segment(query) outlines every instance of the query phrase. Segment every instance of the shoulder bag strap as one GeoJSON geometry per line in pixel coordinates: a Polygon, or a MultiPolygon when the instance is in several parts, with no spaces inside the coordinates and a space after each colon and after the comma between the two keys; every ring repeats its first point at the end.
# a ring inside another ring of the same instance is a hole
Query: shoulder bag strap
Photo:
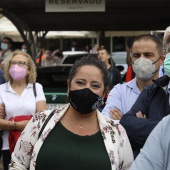
{"type": "Polygon", "coordinates": [[[35,83],[33,83],[33,88],[34,96],[36,97],[37,96],[35,83]]]}
{"type": "Polygon", "coordinates": [[[38,138],[38,140],[41,135],[45,127],[53,115],[56,110],[53,110],[48,117],[42,127],[39,133],[38,138]]]}

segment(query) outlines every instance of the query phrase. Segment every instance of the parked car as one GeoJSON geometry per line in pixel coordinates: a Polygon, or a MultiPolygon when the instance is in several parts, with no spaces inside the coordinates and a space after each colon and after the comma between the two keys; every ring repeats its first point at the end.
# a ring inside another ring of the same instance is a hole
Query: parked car
{"type": "Polygon", "coordinates": [[[119,52],[114,52],[111,54],[111,58],[113,59],[116,64],[116,66],[120,71],[122,78],[124,77],[127,71],[128,67],[126,59],[127,52],[125,51],[121,51],[119,52]]]}
{"type": "Polygon", "coordinates": [[[79,59],[84,56],[88,55],[88,53],[84,51],[64,51],[63,53],[63,57],[64,56],[62,61],[61,64],[74,64],[74,62],[78,59],[79,59]]]}

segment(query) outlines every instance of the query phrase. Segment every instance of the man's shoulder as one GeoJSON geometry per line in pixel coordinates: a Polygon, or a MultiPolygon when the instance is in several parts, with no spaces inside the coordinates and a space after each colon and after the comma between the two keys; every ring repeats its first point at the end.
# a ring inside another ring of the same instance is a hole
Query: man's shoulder
{"type": "Polygon", "coordinates": [[[170,81],[169,77],[165,75],[165,76],[159,78],[155,80],[153,80],[153,84],[149,85],[150,86],[145,87],[145,90],[149,90],[147,91],[158,89],[158,88],[163,89],[163,87],[167,86],[168,85],[170,81]]]}
{"type": "MultiPolygon", "coordinates": [[[[164,117],[161,122],[166,129],[170,129],[170,125],[169,127],[170,121],[170,115],[168,115],[164,117]]],[[[167,132],[167,131],[166,130],[166,132],[167,132]]]]}
{"type": "Polygon", "coordinates": [[[111,66],[108,70],[109,72],[114,73],[120,74],[120,73],[119,69],[115,66],[111,66]]]}
{"type": "Polygon", "coordinates": [[[164,76],[163,76],[155,80],[153,80],[153,81],[157,86],[164,87],[168,85],[170,81],[170,78],[166,75],[164,76]]]}
{"type": "Polygon", "coordinates": [[[153,84],[149,85],[142,90],[141,95],[141,96],[145,96],[146,97],[147,96],[148,98],[151,94],[152,95],[156,94],[156,96],[159,96],[165,93],[165,91],[163,87],[165,87],[160,85],[161,84],[156,84],[155,81],[153,84]]]}
{"type": "Polygon", "coordinates": [[[129,92],[133,92],[133,88],[134,90],[133,86],[129,86],[128,83],[124,83],[122,84],[118,83],[120,84],[115,85],[110,92],[110,93],[115,95],[115,94],[119,93],[120,94],[126,95],[128,91],[129,92]]]}

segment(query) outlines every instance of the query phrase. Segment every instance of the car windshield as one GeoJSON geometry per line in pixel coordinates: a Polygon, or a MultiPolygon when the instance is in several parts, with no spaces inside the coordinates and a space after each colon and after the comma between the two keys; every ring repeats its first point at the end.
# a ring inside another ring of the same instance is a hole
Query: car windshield
{"type": "Polygon", "coordinates": [[[126,64],[126,52],[116,52],[112,53],[112,58],[116,64],[126,64]]]}

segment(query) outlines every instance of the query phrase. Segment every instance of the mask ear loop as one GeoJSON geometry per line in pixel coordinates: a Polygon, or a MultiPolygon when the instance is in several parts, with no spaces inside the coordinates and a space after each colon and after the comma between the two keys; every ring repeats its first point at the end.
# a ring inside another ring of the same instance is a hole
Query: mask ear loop
{"type": "Polygon", "coordinates": [[[133,65],[135,61],[141,58],[140,56],[139,58],[138,58],[133,61],[132,60],[131,58],[131,62],[133,65]]]}
{"type": "Polygon", "coordinates": [[[152,63],[153,64],[154,64],[160,60],[161,56],[158,58],[159,59],[152,63]]]}
{"type": "MultiPolygon", "coordinates": [[[[161,56],[157,59],[159,60],[156,60],[156,61],[152,63],[152,65],[156,63],[160,60],[161,56]]],[[[156,71],[151,74],[154,74],[158,71],[160,70],[158,68],[156,71]]]]}

